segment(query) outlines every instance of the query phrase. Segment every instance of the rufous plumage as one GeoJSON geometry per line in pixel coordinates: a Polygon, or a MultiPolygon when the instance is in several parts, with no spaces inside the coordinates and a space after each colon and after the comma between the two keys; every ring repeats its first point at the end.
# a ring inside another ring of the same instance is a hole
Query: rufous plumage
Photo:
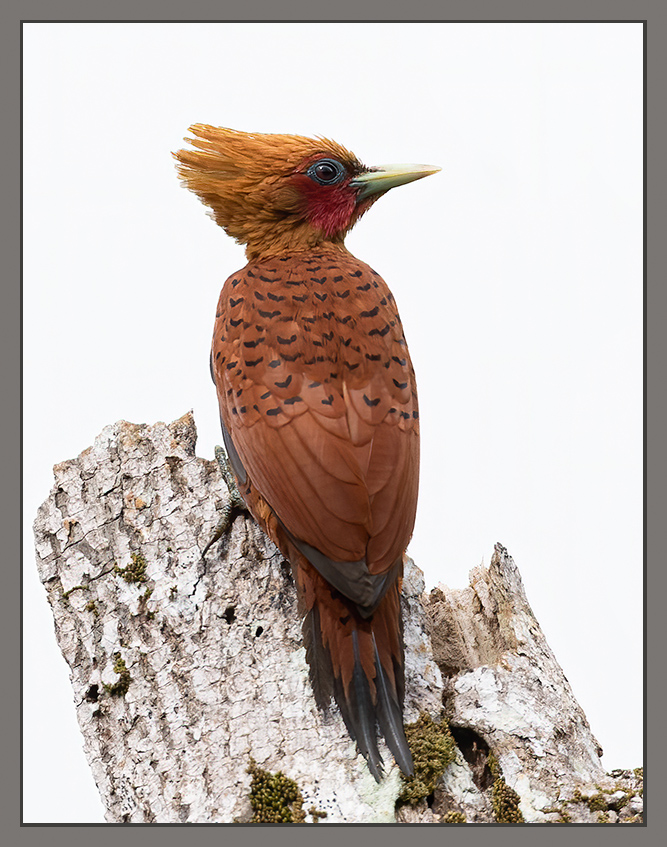
{"type": "Polygon", "coordinates": [[[347,252],[345,234],[382,194],[391,188],[438,171],[428,166],[365,167],[352,153],[333,141],[289,135],[248,133],[198,124],[191,127],[191,149],[175,153],[182,182],[208,206],[215,221],[246,248],[248,264],[226,280],[218,303],[211,354],[211,371],[217,391],[224,442],[240,493],[253,516],[291,564],[299,596],[310,676],[317,703],[325,710],[334,697],[349,732],[377,780],[383,773],[377,742],[378,727],[403,773],[411,774],[413,765],[403,726],[404,668],[400,596],[404,557],[414,526],[419,478],[419,419],[415,377],[394,298],[379,273],[347,252]]]}

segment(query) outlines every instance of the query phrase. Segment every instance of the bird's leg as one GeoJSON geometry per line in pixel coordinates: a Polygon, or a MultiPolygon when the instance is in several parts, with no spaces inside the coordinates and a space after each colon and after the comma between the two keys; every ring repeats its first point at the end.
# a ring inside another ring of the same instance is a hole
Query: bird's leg
{"type": "Polygon", "coordinates": [[[214,453],[229,493],[229,499],[222,507],[221,514],[212,536],[202,552],[202,558],[212,545],[219,540],[230,527],[232,514],[235,509],[247,510],[247,506],[238,489],[227,455],[222,447],[216,445],[214,453]]]}

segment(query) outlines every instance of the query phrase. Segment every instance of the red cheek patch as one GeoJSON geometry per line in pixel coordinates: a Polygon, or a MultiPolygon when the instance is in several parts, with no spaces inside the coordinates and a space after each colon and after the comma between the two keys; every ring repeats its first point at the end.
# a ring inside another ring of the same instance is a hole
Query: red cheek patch
{"type": "Polygon", "coordinates": [[[347,229],[355,208],[355,198],[352,192],[342,186],[341,189],[331,188],[321,191],[310,198],[308,204],[308,219],[312,226],[322,230],[326,237],[330,237],[347,229]]]}
{"type": "Polygon", "coordinates": [[[299,175],[298,182],[298,189],[305,203],[307,220],[314,228],[322,231],[326,237],[330,238],[337,233],[345,231],[349,227],[356,205],[356,192],[344,182],[339,185],[329,186],[319,185],[306,176],[299,175]]]}

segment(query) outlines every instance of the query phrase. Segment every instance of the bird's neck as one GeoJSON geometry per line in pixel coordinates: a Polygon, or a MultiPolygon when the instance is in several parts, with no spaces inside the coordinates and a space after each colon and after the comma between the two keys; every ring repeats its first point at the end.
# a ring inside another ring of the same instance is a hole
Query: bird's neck
{"type": "Polygon", "coordinates": [[[337,255],[350,255],[344,243],[344,234],[330,239],[324,239],[322,233],[314,230],[311,226],[305,224],[300,227],[294,227],[287,231],[282,231],[278,228],[263,234],[260,238],[248,240],[245,252],[249,261],[255,261],[288,255],[318,252],[331,252],[337,255]]]}

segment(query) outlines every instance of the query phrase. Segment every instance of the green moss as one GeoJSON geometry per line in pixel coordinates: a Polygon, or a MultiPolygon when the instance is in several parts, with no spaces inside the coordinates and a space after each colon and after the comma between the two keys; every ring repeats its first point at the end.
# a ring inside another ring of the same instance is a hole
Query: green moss
{"type": "Polygon", "coordinates": [[[412,754],[414,765],[414,775],[410,777],[402,775],[403,787],[397,801],[398,805],[414,805],[434,791],[437,783],[449,765],[454,761],[456,754],[456,746],[445,718],[437,724],[427,713],[422,713],[417,721],[405,727],[406,738],[412,754]]]}
{"type": "Polygon", "coordinates": [[[144,557],[141,553],[131,553],[131,563],[125,568],[119,568],[116,564],[113,571],[120,576],[128,583],[145,583],[147,579],[146,573],[147,563],[144,557]]]}
{"type": "Polygon", "coordinates": [[[545,814],[559,814],[559,819],[553,823],[567,823],[571,822],[571,816],[565,807],[569,801],[561,801],[561,805],[556,805],[549,807],[544,807],[541,811],[545,814]]]}
{"type": "Polygon", "coordinates": [[[302,823],[307,815],[303,809],[303,798],[296,782],[285,776],[282,772],[272,773],[258,768],[255,762],[251,759],[248,771],[252,776],[250,791],[250,799],[253,815],[251,822],[256,823],[302,823]]]}
{"type": "Polygon", "coordinates": [[[106,691],[113,696],[119,697],[126,694],[131,682],[131,676],[120,653],[118,652],[114,654],[114,664],[113,669],[115,673],[119,674],[119,679],[112,685],[104,684],[106,691]]]}
{"type": "MultiPolygon", "coordinates": [[[[552,807],[541,809],[545,813],[559,813],[562,822],[570,822],[571,817],[566,807],[570,805],[580,804],[588,807],[591,812],[597,812],[597,823],[609,823],[611,810],[621,815],[633,796],[642,792],[641,786],[635,790],[625,787],[621,779],[631,779],[631,772],[638,781],[643,779],[643,768],[636,768],[632,771],[616,770],[607,775],[616,779],[614,788],[604,787],[596,783],[594,794],[583,793],[578,786],[574,791],[571,798],[562,800],[552,807]],[[621,792],[623,796],[619,798],[611,798],[615,792],[621,792]]],[[[642,821],[642,815],[638,815],[630,819],[619,818],[618,823],[633,822],[637,819],[642,821]]],[[[579,812],[575,810],[575,816],[579,817],[579,812]]]]}
{"type": "Polygon", "coordinates": [[[98,612],[95,601],[91,601],[86,604],[85,609],[90,612],[97,616],[98,612]]]}
{"type": "Polygon", "coordinates": [[[488,766],[494,779],[492,790],[492,804],[495,820],[500,823],[524,823],[524,819],[519,807],[520,797],[504,780],[500,767],[495,756],[491,753],[488,758],[488,766]]]}
{"type": "Polygon", "coordinates": [[[467,823],[466,815],[461,812],[453,811],[448,811],[442,819],[442,823],[448,824],[459,823],[467,823]]]}
{"type": "Polygon", "coordinates": [[[617,790],[623,791],[624,795],[623,797],[617,800],[612,801],[608,803],[608,807],[611,808],[617,812],[620,812],[630,801],[634,793],[630,792],[623,788],[619,786],[617,790]]]}
{"type": "Polygon", "coordinates": [[[607,801],[602,793],[599,793],[583,799],[591,811],[606,811],[608,807],[607,801]]]}
{"type": "Polygon", "coordinates": [[[63,593],[63,600],[67,600],[71,594],[75,591],[80,590],[88,590],[90,586],[86,585],[81,584],[74,586],[68,590],[63,593]]]}
{"type": "MultiPolygon", "coordinates": [[[[125,580],[128,584],[144,584],[147,580],[147,563],[144,556],[140,553],[131,553],[131,563],[125,568],[119,568],[116,564],[114,567],[114,572],[125,580]]],[[[155,589],[147,587],[143,594],[139,597],[139,612],[145,614],[149,620],[153,620],[156,614],[155,611],[149,611],[146,604],[155,589]]]]}
{"type": "Polygon", "coordinates": [[[320,819],[323,819],[327,817],[327,811],[316,810],[315,806],[310,806],[312,807],[308,810],[308,814],[310,814],[313,820],[313,823],[319,823],[320,819]]]}
{"type": "Polygon", "coordinates": [[[147,605],[147,601],[151,596],[153,592],[153,588],[147,588],[144,593],[144,594],[140,596],[139,603],[139,612],[144,613],[149,620],[154,620],[156,613],[154,610],[148,610],[147,605]]]}
{"type": "Polygon", "coordinates": [[[492,804],[495,818],[500,823],[523,823],[524,819],[519,807],[520,797],[502,778],[495,780],[492,791],[492,804]]]}
{"type": "Polygon", "coordinates": [[[566,806],[571,804],[586,803],[588,798],[582,795],[578,786],[574,791],[571,798],[561,800],[556,804],[550,807],[543,807],[542,812],[546,814],[553,813],[560,815],[557,823],[571,823],[572,817],[566,806]]]}

